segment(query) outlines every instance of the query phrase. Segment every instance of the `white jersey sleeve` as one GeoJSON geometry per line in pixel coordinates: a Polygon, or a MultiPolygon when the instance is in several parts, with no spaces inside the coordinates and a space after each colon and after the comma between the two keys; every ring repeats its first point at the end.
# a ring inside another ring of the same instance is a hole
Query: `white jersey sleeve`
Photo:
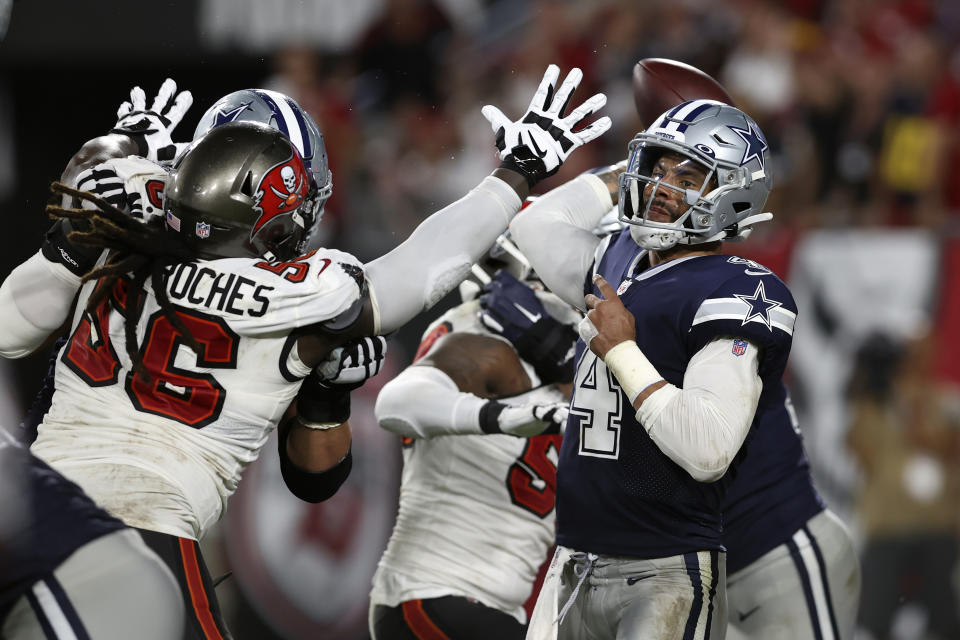
{"type": "Polygon", "coordinates": [[[600,240],[592,231],[613,205],[607,186],[594,174],[583,174],[538,198],[510,223],[511,237],[548,289],[568,303],[580,309],[585,309],[583,290],[586,275],[594,262],[595,252],[600,240]]]}
{"type": "Polygon", "coordinates": [[[731,353],[730,338],[719,338],[708,343],[690,359],[681,388],[668,384],[654,392],[644,401],[637,412],[637,419],[646,429],[651,438],[666,455],[700,482],[712,482],[721,478],[729,467],[745,439],[752,423],[762,389],[762,382],[758,374],[759,349],[749,341],[742,357],[731,353]]]}

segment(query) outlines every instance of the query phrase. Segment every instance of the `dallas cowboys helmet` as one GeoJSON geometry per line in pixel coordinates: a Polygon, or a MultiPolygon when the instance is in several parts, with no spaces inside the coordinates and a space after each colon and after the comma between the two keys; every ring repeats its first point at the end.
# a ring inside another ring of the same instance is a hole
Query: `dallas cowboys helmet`
{"type": "Polygon", "coordinates": [[[693,100],[681,104],[664,113],[646,130],[636,135],[628,146],[629,156],[627,169],[619,178],[619,219],[631,226],[631,235],[640,247],[652,250],[666,250],[678,244],[694,245],[718,240],[743,238],[749,235],[751,225],[773,218],[772,214],[761,212],[773,185],[770,150],[765,137],[755,122],[739,109],[714,100],[693,100]],[[666,152],[677,153],[702,165],[706,178],[699,189],[681,189],[661,181],[663,177],[654,177],[653,171],[658,159],[666,152]],[[657,190],[678,191],[688,209],[672,222],[650,220],[650,210],[657,190]],[[644,191],[649,185],[652,189],[651,196],[645,200],[644,191]]]}
{"type": "Polygon", "coordinates": [[[244,121],[260,122],[281,131],[294,143],[304,161],[310,180],[310,190],[302,213],[310,230],[318,223],[323,213],[325,203],[332,193],[332,174],[329,169],[328,158],[322,134],[311,116],[291,98],[280,92],[261,89],[244,89],[223,96],[206,111],[200,119],[194,134],[194,141],[211,129],[229,122],[244,121]]]}
{"type": "Polygon", "coordinates": [[[169,231],[177,233],[199,258],[261,257],[269,261],[289,261],[303,254],[308,232],[301,211],[308,193],[308,175],[297,148],[278,130],[257,122],[236,122],[217,127],[192,143],[176,162],[165,189],[164,204],[166,225],[169,231]]]}

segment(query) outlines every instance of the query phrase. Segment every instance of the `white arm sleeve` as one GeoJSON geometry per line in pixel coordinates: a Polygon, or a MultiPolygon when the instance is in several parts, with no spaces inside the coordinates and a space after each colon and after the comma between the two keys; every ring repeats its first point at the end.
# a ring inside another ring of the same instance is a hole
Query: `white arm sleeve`
{"type": "Polygon", "coordinates": [[[415,229],[409,238],[387,254],[367,264],[364,268],[374,309],[375,334],[385,334],[397,329],[422,311],[432,306],[464,279],[472,266],[490,247],[522,205],[519,195],[505,182],[490,175],[464,197],[430,216],[415,229]]]}
{"type": "Polygon", "coordinates": [[[15,269],[0,285],[0,355],[7,358],[19,358],[30,354],[43,343],[46,338],[66,320],[76,293],[80,286],[80,278],[69,272],[64,266],[51,262],[38,252],[15,269]]]}
{"type": "MultiPolygon", "coordinates": [[[[481,410],[490,400],[460,390],[452,379],[444,372],[432,366],[416,365],[409,367],[382,388],[375,403],[375,415],[381,427],[398,435],[426,439],[448,435],[484,435],[480,422],[481,410]]],[[[529,405],[563,401],[562,394],[553,386],[535,388],[524,393],[496,400],[508,407],[498,417],[505,430],[515,434],[535,422],[539,425],[538,434],[547,425],[534,418],[529,405]]]]}
{"type": "Polygon", "coordinates": [[[659,449],[699,482],[714,482],[723,476],[739,450],[751,427],[762,389],[762,383],[758,374],[758,348],[750,342],[745,353],[739,357],[732,353],[732,338],[719,338],[706,345],[691,358],[685,373],[682,390],[668,384],[647,397],[635,415],[659,449]]]}
{"type": "Polygon", "coordinates": [[[436,367],[416,365],[407,368],[383,387],[379,393],[375,406],[375,415],[381,427],[387,430],[404,436],[427,439],[441,435],[482,434],[479,422],[479,412],[486,400],[469,393],[461,392],[450,377],[436,367]]]}
{"type": "Polygon", "coordinates": [[[585,309],[583,289],[586,276],[594,260],[595,251],[600,241],[592,232],[601,219],[613,206],[612,199],[605,183],[594,174],[583,174],[540,197],[510,223],[511,238],[526,257],[546,286],[566,302],[581,310],[585,309]]]}

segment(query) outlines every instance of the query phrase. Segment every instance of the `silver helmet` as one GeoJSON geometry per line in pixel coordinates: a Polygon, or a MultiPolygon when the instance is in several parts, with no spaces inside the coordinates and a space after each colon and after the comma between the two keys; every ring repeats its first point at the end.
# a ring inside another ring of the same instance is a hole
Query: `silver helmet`
{"type": "Polygon", "coordinates": [[[769,146],[762,132],[753,120],[737,108],[712,100],[693,100],[681,104],[662,114],[650,127],[635,136],[628,146],[629,157],[626,170],[619,178],[619,219],[631,226],[631,235],[641,247],[653,250],[666,250],[677,244],[699,244],[718,240],[744,238],[749,234],[752,225],[772,218],[772,214],[761,212],[773,185],[769,146]],[[699,188],[683,188],[666,183],[654,170],[661,156],[671,152],[697,164],[705,177],[699,188]],[[674,220],[667,222],[651,219],[650,212],[658,190],[678,192],[686,209],[674,220]]]}
{"type": "Polygon", "coordinates": [[[244,89],[223,96],[202,115],[192,138],[196,141],[211,129],[230,122],[251,121],[265,124],[284,133],[299,151],[308,173],[309,191],[304,205],[301,209],[309,231],[319,221],[323,213],[325,203],[332,193],[332,175],[322,134],[311,116],[291,98],[283,93],[262,89],[244,89]]]}

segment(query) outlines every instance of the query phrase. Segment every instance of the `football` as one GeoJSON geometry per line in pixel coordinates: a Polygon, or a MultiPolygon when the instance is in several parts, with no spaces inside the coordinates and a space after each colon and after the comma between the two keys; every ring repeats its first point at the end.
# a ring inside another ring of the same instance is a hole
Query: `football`
{"type": "Polygon", "coordinates": [[[648,126],[664,112],[682,102],[694,99],[713,99],[733,105],[733,100],[722,86],[710,76],[697,68],[678,61],[665,58],[646,58],[641,60],[634,66],[632,83],[636,109],[643,125],[648,126]]]}

